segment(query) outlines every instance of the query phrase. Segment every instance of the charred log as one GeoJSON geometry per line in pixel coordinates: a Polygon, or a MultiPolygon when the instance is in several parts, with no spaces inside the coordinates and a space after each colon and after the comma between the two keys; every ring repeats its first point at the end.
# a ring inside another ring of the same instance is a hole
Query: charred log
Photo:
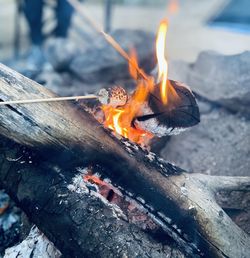
{"type": "MultiPolygon", "coordinates": [[[[86,163],[100,164],[104,169],[103,174],[124,191],[132,193],[134,198],[140,200],[142,205],[147,208],[154,218],[179,245],[188,256],[221,257],[248,257],[250,240],[248,235],[236,226],[216,202],[213,194],[214,189],[199,176],[193,176],[174,166],[159,159],[152,153],[147,153],[138,147],[122,139],[118,140],[93,119],[93,117],[83,110],[77,109],[68,103],[47,103],[47,104],[7,106],[0,113],[0,134],[12,139],[17,142],[42,151],[43,155],[47,154],[52,161],[51,152],[57,156],[62,152],[68,159],[63,162],[72,165],[69,161],[74,161],[74,165],[86,163]]],[[[0,70],[0,99],[4,100],[49,97],[55,96],[49,91],[7,68],[1,65],[0,70]]],[[[241,179],[248,184],[249,178],[241,179]]]]}
{"type": "MultiPolygon", "coordinates": [[[[182,258],[182,254],[167,237],[160,242],[141,230],[136,225],[130,224],[116,206],[109,205],[101,198],[95,195],[83,188],[73,189],[73,179],[76,174],[71,171],[63,171],[54,165],[45,161],[33,153],[32,159],[29,150],[11,141],[1,137],[0,148],[0,187],[4,187],[17,204],[50,240],[55,244],[65,257],[135,257],[136,254],[141,257],[165,257],[172,252],[182,258]]],[[[34,244],[34,239],[31,239],[30,246],[34,244]]],[[[36,250],[36,245],[32,249],[36,250]]]]}

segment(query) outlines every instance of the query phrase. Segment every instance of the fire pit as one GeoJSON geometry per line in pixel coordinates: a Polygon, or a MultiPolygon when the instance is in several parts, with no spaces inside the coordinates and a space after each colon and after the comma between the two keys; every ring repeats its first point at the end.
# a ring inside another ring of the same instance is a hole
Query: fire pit
{"type": "MultiPolygon", "coordinates": [[[[134,54],[128,58],[131,76],[136,80],[136,88],[130,92],[119,85],[99,92],[100,103],[89,105],[74,105],[68,102],[48,102],[28,104],[12,103],[1,105],[0,120],[1,149],[0,162],[0,184],[38,227],[61,252],[66,257],[166,257],[171,251],[178,257],[247,257],[249,253],[249,236],[233,222],[223,209],[226,202],[217,199],[221,192],[249,192],[250,181],[248,177],[209,176],[195,173],[191,174],[165,161],[157,155],[149,151],[149,142],[155,136],[160,137],[177,133],[200,122],[199,109],[194,95],[188,87],[182,83],[168,79],[167,66],[164,47],[167,23],[162,22],[157,39],[157,55],[159,72],[158,79],[147,75],[139,66],[134,54]]],[[[58,97],[47,89],[0,64],[0,97],[2,101],[21,99],[53,99],[58,97]]]]}

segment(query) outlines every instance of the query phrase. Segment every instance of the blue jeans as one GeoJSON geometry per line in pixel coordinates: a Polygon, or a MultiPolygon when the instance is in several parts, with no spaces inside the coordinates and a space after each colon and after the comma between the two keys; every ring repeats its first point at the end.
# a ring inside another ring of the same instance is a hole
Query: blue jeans
{"type": "MultiPolygon", "coordinates": [[[[41,45],[43,42],[44,36],[43,38],[42,29],[42,18],[44,1],[42,0],[24,0],[24,13],[26,17],[30,30],[30,37],[33,44],[37,45],[41,45]]],[[[70,26],[71,18],[73,13],[73,9],[71,5],[69,4],[67,0],[57,0],[57,4],[55,12],[56,16],[57,24],[55,31],[55,35],[58,37],[66,37],[67,35],[68,30],[70,26]]]]}

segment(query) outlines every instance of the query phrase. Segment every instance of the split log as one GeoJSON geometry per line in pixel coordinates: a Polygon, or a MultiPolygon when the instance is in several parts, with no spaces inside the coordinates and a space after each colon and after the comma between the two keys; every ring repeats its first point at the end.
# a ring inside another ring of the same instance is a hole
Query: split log
{"type": "MultiPolygon", "coordinates": [[[[61,103],[47,103],[31,105],[20,105],[4,107],[0,112],[0,134],[12,139],[17,142],[39,150],[52,160],[52,155],[57,156],[61,153],[60,157],[56,162],[61,165],[60,160],[69,165],[76,164],[90,163],[99,164],[104,168],[103,174],[124,191],[130,192],[146,208],[153,214],[154,218],[177,243],[188,256],[223,257],[249,257],[250,237],[236,226],[216,202],[214,196],[215,187],[211,187],[212,183],[207,184],[203,176],[193,176],[174,166],[159,159],[152,153],[147,153],[135,145],[123,139],[119,140],[106,130],[89,114],[83,110],[78,109],[69,103],[61,103]]],[[[49,97],[56,97],[51,92],[34,82],[1,65],[0,70],[0,99],[4,100],[49,97]]],[[[241,180],[249,187],[249,178],[242,178],[241,180]]],[[[217,178],[220,180],[225,178],[217,178]]]]}

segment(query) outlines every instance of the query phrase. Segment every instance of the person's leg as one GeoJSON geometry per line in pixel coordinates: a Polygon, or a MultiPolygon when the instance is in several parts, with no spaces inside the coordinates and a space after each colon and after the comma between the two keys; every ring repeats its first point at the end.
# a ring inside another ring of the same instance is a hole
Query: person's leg
{"type": "Polygon", "coordinates": [[[66,37],[70,26],[71,19],[73,12],[73,7],[69,4],[67,0],[58,0],[58,3],[56,11],[57,21],[57,27],[55,32],[56,36],[61,37],[66,37]]]}
{"type": "Polygon", "coordinates": [[[26,17],[27,21],[29,25],[30,32],[30,36],[31,40],[34,45],[41,45],[43,41],[42,30],[42,14],[43,4],[43,0],[25,0],[24,3],[24,13],[26,17]]]}

